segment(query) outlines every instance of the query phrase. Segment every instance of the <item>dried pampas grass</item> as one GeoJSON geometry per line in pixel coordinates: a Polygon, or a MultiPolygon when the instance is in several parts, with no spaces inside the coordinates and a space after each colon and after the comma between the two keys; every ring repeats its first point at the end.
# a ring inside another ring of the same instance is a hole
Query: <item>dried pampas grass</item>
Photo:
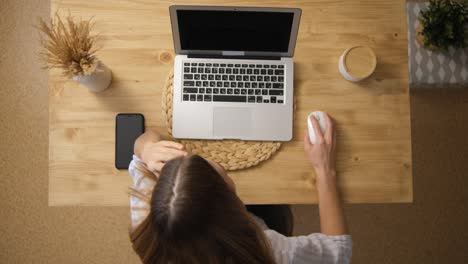
{"type": "Polygon", "coordinates": [[[91,20],[76,20],[69,14],[64,22],[57,13],[54,18],[48,24],[41,18],[36,28],[41,32],[40,37],[42,51],[38,54],[46,69],[56,68],[62,70],[64,75],[68,77],[89,75],[95,71],[98,63],[95,54],[97,50],[95,42],[97,37],[96,35],[91,35],[91,31],[93,24],[91,20]]]}

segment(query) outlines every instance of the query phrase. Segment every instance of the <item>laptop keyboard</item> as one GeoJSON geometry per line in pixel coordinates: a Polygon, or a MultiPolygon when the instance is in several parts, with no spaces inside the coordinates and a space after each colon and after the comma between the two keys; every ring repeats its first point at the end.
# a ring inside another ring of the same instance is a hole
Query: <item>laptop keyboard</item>
{"type": "Polygon", "coordinates": [[[285,74],[284,65],[272,64],[241,64],[219,63],[193,63],[185,62],[183,65],[183,80],[182,97],[183,101],[218,102],[232,102],[251,103],[274,104],[284,104],[284,98],[285,74]]]}

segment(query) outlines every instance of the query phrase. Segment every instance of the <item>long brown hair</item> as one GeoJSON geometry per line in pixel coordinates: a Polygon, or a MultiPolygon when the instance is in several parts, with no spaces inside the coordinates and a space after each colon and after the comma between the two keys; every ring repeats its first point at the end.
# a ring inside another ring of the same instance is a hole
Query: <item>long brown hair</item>
{"type": "Polygon", "coordinates": [[[197,263],[201,264],[222,263],[274,263],[269,243],[261,230],[248,214],[243,203],[216,170],[202,157],[194,155],[173,159],[164,165],[150,200],[150,212],[147,218],[135,229],[131,231],[130,236],[134,249],[144,263],[197,263]]]}

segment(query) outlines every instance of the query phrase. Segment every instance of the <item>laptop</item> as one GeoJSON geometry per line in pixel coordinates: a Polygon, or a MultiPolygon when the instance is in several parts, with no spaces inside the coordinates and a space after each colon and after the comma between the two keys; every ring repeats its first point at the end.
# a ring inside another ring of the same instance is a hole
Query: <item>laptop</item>
{"type": "Polygon", "coordinates": [[[294,8],[231,7],[209,6],[183,6],[175,5],[170,7],[170,13],[175,51],[173,90],[173,114],[172,133],[175,138],[184,139],[229,139],[271,141],[288,141],[292,139],[293,122],[294,66],[292,60],[298,32],[301,10],[294,8]]]}

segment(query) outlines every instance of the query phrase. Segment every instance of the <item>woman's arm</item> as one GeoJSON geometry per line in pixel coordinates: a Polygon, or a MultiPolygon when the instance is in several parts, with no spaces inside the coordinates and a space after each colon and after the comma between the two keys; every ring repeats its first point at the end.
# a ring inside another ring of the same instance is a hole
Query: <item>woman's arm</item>
{"type": "Polygon", "coordinates": [[[321,232],[327,235],[334,236],[347,234],[347,229],[336,179],[335,162],[335,134],[332,119],[325,113],[327,124],[326,132],[322,134],[319,125],[316,120],[312,117],[312,122],[316,136],[316,144],[311,144],[307,132],[304,137],[304,148],[307,156],[314,168],[316,175],[316,183],[318,194],[320,219],[321,227],[321,232]]]}
{"type": "Polygon", "coordinates": [[[161,138],[159,134],[153,131],[147,131],[138,138],[135,142],[134,147],[134,151],[135,155],[141,159],[145,164],[148,170],[149,170],[158,176],[162,168],[166,162],[174,158],[181,156],[187,155],[183,145],[179,143],[171,141],[161,141],[161,138]]]}

